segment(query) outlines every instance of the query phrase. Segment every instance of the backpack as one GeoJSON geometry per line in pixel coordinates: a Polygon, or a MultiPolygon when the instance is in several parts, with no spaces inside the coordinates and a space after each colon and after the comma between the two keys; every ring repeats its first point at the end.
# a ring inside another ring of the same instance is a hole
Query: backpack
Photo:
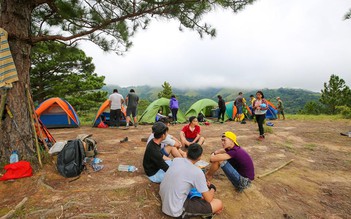
{"type": "Polygon", "coordinates": [[[92,134],[81,134],[77,136],[76,139],[80,139],[83,143],[84,148],[85,152],[85,156],[88,157],[94,157],[96,156],[98,152],[97,151],[97,143],[92,137],[91,139],[92,134]]]}
{"type": "Polygon", "coordinates": [[[84,170],[85,166],[84,158],[86,157],[84,148],[83,143],[80,139],[75,139],[73,140],[69,140],[58,155],[57,160],[57,168],[59,173],[66,178],[71,177],[79,176],[82,171],[84,170]]]}

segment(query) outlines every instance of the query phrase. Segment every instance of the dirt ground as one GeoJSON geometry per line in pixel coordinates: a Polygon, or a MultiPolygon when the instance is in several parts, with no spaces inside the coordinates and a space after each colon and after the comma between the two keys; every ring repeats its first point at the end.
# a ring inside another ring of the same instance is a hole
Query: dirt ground
{"type": "MultiPolygon", "coordinates": [[[[203,160],[208,160],[210,152],[220,147],[220,135],[225,131],[234,131],[238,136],[238,142],[252,157],[254,161],[256,177],[251,187],[242,193],[237,193],[220,169],[212,181],[217,187],[216,197],[222,200],[224,204],[224,211],[215,218],[342,218],[351,218],[351,138],[339,134],[351,130],[351,120],[325,121],[297,121],[291,120],[279,121],[275,120],[271,131],[263,142],[257,140],[258,134],[257,124],[250,122],[243,124],[232,122],[202,126],[202,133],[205,139],[203,160]],[[262,178],[256,178],[258,176],[278,167],[293,158],[293,162],[276,172],[262,178]]],[[[0,182],[0,217],[6,214],[27,196],[28,200],[16,213],[15,218],[169,218],[161,212],[160,198],[158,194],[159,185],[150,183],[144,174],[142,166],[143,153],[146,145],[140,139],[147,137],[152,129],[150,125],[141,125],[137,128],[130,128],[129,130],[92,128],[87,126],[76,129],[51,129],[50,131],[57,141],[72,139],[83,133],[92,134],[98,143],[99,158],[103,160],[104,169],[95,173],[90,166],[77,180],[72,181],[59,175],[54,165],[47,165],[31,177],[8,182],[0,182]],[[123,172],[118,172],[117,168],[119,164],[130,164],[138,167],[138,171],[133,173],[123,172]],[[125,137],[129,137],[129,142],[119,143],[125,137]]],[[[170,127],[170,134],[178,136],[182,125],[178,124],[170,127]]]]}

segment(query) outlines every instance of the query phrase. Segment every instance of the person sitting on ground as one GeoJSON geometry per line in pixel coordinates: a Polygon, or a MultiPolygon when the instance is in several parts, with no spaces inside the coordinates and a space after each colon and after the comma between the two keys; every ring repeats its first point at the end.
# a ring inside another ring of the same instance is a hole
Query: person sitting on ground
{"type": "Polygon", "coordinates": [[[181,131],[180,134],[181,142],[183,146],[187,147],[194,143],[197,143],[201,145],[204,143],[205,139],[200,134],[200,126],[198,125],[198,121],[196,117],[195,116],[191,116],[189,119],[189,124],[184,126],[181,131]]]}
{"type": "Polygon", "coordinates": [[[254,180],[254,167],[252,159],[249,155],[244,149],[240,147],[236,140],[236,135],[232,132],[228,131],[223,133],[221,141],[222,143],[222,148],[217,150],[211,154],[210,159],[211,164],[210,168],[206,174],[207,180],[211,180],[215,172],[221,167],[223,171],[234,186],[238,192],[242,192],[246,188],[250,186],[252,180],[254,180]]]}
{"type": "Polygon", "coordinates": [[[205,118],[204,114],[201,112],[199,112],[197,118],[199,123],[200,122],[205,122],[206,121],[205,118]]]}
{"type": "MultiPolygon", "coordinates": [[[[176,138],[171,135],[167,132],[167,136],[166,137],[161,143],[161,151],[163,155],[163,159],[165,160],[169,160],[172,158],[169,158],[170,154],[174,157],[186,157],[186,153],[179,148],[182,146],[180,141],[176,138]]],[[[170,122],[168,118],[161,118],[159,121],[164,123],[168,128],[170,124],[170,122]]],[[[154,133],[151,133],[147,141],[147,145],[154,137],[154,133]]]]}
{"type": "Polygon", "coordinates": [[[152,127],[152,131],[154,135],[154,138],[147,144],[146,149],[144,154],[143,163],[144,170],[146,174],[150,180],[151,181],[155,183],[160,183],[162,180],[166,171],[167,171],[169,166],[172,164],[172,161],[170,160],[165,161],[163,158],[163,154],[161,152],[161,142],[166,139],[167,135],[168,128],[164,123],[160,122],[156,122],[152,127]]]}
{"type": "Polygon", "coordinates": [[[170,216],[175,217],[187,218],[190,216],[207,216],[211,217],[213,214],[222,212],[223,206],[222,201],[218,199],[214,199],[214,194],[217,188],[212,184],[207,183],[205,176],[201,169],[194,165],[197,161],[201,160],[203,149],[199,144],[193,144],[188,147],[187,158],[175,158],[172,165],[167,171],[163,180],[160,185],[160,189],[159,193],[162,201],[162,212],[170,216]],[[201,194],[203,198],[200,197],[186,198],[193,187],[201,194]]]}
{"type": "Polygon", "coordinates": [[[156,115],[155,122],[157,122],[162,118],[167,118],[167,116],[163,115],[162,114],[162,110],[158,110],[158,113],[156,115]]]}

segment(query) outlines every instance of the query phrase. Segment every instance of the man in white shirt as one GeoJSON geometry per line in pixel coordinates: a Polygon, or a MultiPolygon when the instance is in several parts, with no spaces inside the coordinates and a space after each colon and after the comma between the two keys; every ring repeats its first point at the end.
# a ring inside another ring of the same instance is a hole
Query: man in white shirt
{"type": "Polygon", "coordinates": [[[221,212],[223,207],[222,201],[218,199],[214,199],[214,195],[216,188],[213,184],[207,183],[205,176],[201,169],[193,165],[202,158],[201,157],[203,150],[201,146],[195,143],[188,147],[187,158],[174,158],[172,164],[168,169],[161,184],[159,193],[162,201],[162,211],[166,214],[173,217],[182,217],[182,218],[194,216],[210,216],[213,214],[221,212]],[[188,194],[194,187],[203,196],[201,197],[188,198],[188,194]]]}
{"type": "Polygon", "coordinates": [[[122,95],[120,94],[119,94],[117,89],[114,89],[112,94],[109,96],[110,104],[110,127],[117,126],[115,127],[119,127],[120,123],[121,111],[122,104],[124,103],[124,99],[122,95]]]}

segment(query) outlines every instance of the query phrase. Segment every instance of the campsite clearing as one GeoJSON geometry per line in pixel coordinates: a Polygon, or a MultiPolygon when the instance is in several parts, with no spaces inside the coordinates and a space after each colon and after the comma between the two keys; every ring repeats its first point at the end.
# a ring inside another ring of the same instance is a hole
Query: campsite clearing
{"type": "MultiPolygon", "coordinates": [[[[249,152],[254,160],[256,176],[261,175],[274,169],[293,159],[292,163],[267,176],[254,180],[251,187],[242,193],[237,193],[221,171],[214,176],[213,182],[217,188],[216,196],[224,202],[224,211],[215,218],[351,218],[351,138],[339,134],[350,130],[351,120],[332,120],[314,121],[284,120],[286,121],[273,121],[272,134],[267,134],[266,141],[258,141],[257,123],[249,122],[243,124],[232,122],[202,126],[202,134],[206,137],[203,160],[208,160],[210,153],[220,146],[220,134],[228,130],[233,131],[237,134],[239,144],[249,152]]],[[[151,130],[150,124],[126,130],[116,129],[101,129],[84,126],[77,129],[51,129],[51,134],[59,141],[71,139],[82,133],[93,134],[93,138],[98,141],[99,158],[103,160],[104,169],[98,172],[93,172],[91,167],[76,180],[67,179],[58,174],[54,165],[47,165],[33,176],[13,181],[0,182],[0,217],[6,214],[27,196],[28,200],[21,208],[16,211],[16,216],[20,218],[169,218],[161,212],[160,198],[158,194],[159,185],[150,183],[143,173],[142,162],[145,144],[141,139],[147,137],[151,130]],[[117,172],[118,164],[130,164],[138,167],[138,171],[133,173],[123,172],[117,172]],[[128,136],[129,141],[123,143],[119,141],[128,136]]],[[[178,138],[182,125],[178,124],[170,127],[170,133],[178,138]]]]}

